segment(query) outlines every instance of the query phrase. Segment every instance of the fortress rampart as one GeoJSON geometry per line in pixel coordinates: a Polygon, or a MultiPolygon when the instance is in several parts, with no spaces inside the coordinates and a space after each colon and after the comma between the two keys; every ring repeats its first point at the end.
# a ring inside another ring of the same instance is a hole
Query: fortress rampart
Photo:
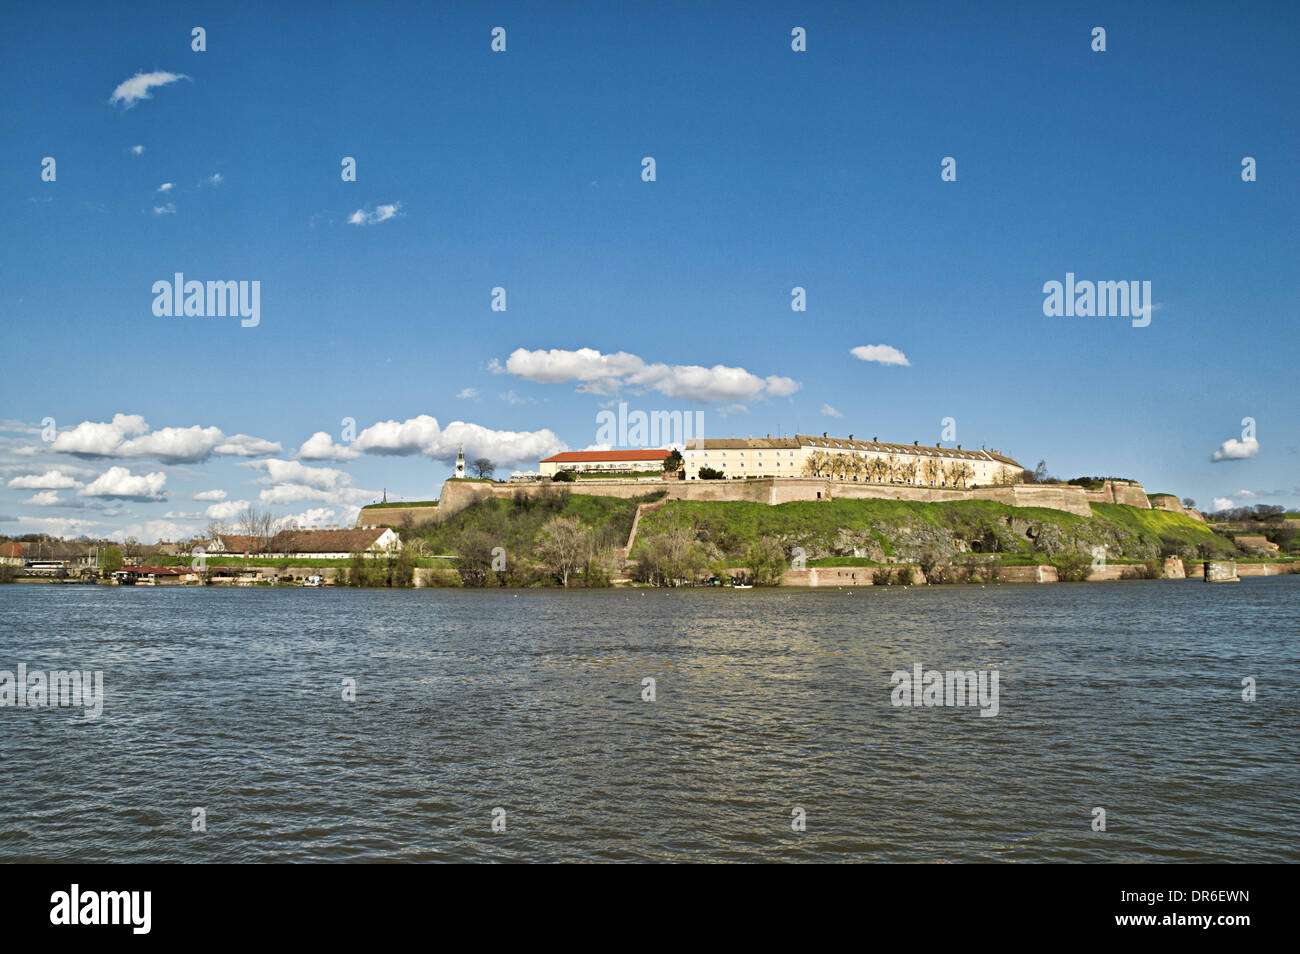
{"type": "Polygon", "coordinates": [[[442,488],[436,519],[442,521],[477,502],[490,497],[509,499],[518,492],[534,495],[552,493],[560,485],[574,493],[631,498],[663,490],[669,499],[701,501],[742,501],[773,505],[796,501],[844,499],[886,499],[938,502],[970,500],[991,500],[1017,507],[1043,507],[1091,517],[1090,501],[1123,503],[1147,509],[1151,508],[1142,485],[1132,482],[1113,489],[1109,481],[1104,491],[1090,492],[1074,486],[1025,484],[958,489],[845,481],[805,477],[710,481],[594,479],[559,485],[550,481],[501,483],[448,480],[442,488]]]}

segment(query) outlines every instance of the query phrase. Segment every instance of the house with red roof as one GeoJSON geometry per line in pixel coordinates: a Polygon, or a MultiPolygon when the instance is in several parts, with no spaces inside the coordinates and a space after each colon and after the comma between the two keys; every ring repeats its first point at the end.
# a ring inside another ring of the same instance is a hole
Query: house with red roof
{"type": "Polygon", "coordinates": [[[589,473],[600,472],[613,474],[643,471],[662,471],[664,461],[670,453],[667,449],[642,448],[626,450],[579,451],[558,453],[539,462],[539,471],[542,477],[552,477],[561,470],[589,473]]]}

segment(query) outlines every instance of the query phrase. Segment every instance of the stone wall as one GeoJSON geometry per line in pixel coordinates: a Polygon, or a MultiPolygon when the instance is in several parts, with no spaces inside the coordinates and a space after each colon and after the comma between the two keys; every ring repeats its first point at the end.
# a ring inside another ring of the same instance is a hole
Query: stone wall
{"type": "Polygon", "coordinates": [[[406,507],[362,507],[356,522],[356,527],[385,527],[390,526],[403,529],[437,521],[438,506],[430,505],[406,507]],[[405,522],[409,517],[410,523],[405,522]]]}
{"type": "Polygon", "coordinates": [[[1204,561],[1204,580],[1208,583],[1238,581],[1237,567],[1233,561],[1204,561]]]}
{"type": "Polygon", "coordinates": [[[1148,498],[1152,509],[1169,511],[1187,515],[1187,511],[1183,506],[1178,497],[1170,494],[1156,494],[1148,498]]]}
{"type": "Polygon", "coordinates": [[[1103,485],[1102,489],[1097,491],[1085,491],[1088,502],[1123,504],[1143,509],[1152,509],[1151,504],[1142,485],[1135,481],[1118,481],[1106,480],[1103,485]]]}
{"type": "MultiPolygon", "coordinates": [[[[968,490],[836,481],[823,478],[762,478],[758,479],[706,481],[677,481],[582,480],[560,485],[547,481],[524,483],[486,483],[450,480],[443,484],[436,519],[444,520],[488,496],[508,499],[520,491],[533,495],[555,492],[557,485],[575,493],[630,498],[664,490],[668,499],[703,501],[742,501],[775,505],[789,502],[842,499],[886,499],[938,502],[970,500],[991,500],[1018,507],[1043,507],[1091,517],[1087,494],[1081,488],[1061,485],[1015,485],[1007,487],[981,487],[968,490]]],[[[1147,504],[1145,493],[1138,493],[1143,505],[1147,504]]]]}

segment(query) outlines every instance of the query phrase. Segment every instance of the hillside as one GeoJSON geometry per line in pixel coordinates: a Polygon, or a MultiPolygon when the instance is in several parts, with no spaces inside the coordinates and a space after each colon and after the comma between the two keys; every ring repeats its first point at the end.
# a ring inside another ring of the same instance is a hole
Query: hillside
{"type": "Polygon", "coordinates": [[[671,501],[642,519],[637,542],[675,526],[689,527],[699,541],[716,549],[724,559],[742,559],[748,547],[766,537],[776,539],[787,554],[796,546],[802,547],[808,560],[858,556],[874,562],[917,562],[927,555],[948,560],[968,551],[1024,557],[1040,554],[1050,558],[1068,549],[1090,554],[1094,546],[1104,546],[1109,559],[1145,560],[1166,555],[1200,558],[1235,554],[1234,544],[1191,517],[1166,511],[1148,510],[1116,504],[1092,504],[1093,516],[1089,518],[1047,508],[1018,508],[990,501],[934,503],[871,499],[794,502],[775,506],[738,502],[671,501]]]}
{"type": "Polygon", "coordinates": [[[1019,507],[981,500],[937,503],[875,499],[790,502],[783,504],[667,500],[655,493],[631,499],[572,493],[565,487],[539,497],[489,498],[468,507],[442,523],[403,533],[406,543],[426,555],[455,554],[463,581],[471,585],[495,582],[516,585],[551,582],[565,573],[571,584],[603,585],[626,570],[638,579],[697,578],[721,574],[728,566],[751,566],[756,553],[774,567],[801,555],[811,565],[851,563],[927,563],[956,561],[971,553],[985,554],[1002,563],[1046,563],[1079,554],[1091,559],[1095,547],[1104,547],[1107,561],[1143,562],[1174,555],[1190,560],[1238,556],[1232,541],[1185,514],[1113,504],[1093,504],[1091,518],[1047,508],[1019,507]],[[631,554],[623,552],[639,507],[644,504],[631,554]],[[568,570],[555,569],[566,547],[576,553],[568,570]],[[505,571],[492,563],[505,556],[505,571]],[[673,574],[662,573],[664,562],[670,563],[673,574]]]}

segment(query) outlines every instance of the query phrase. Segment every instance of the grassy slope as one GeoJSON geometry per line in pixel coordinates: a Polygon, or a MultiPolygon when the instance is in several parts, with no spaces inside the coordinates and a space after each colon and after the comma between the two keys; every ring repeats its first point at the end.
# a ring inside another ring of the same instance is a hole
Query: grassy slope
{"type": "Polygon", "coordinates": [[[674,501],[643,519],[638,536],[675,523],[693,525],[699,538],[713,543],[728,557],[740,557],[749,543],[768,535],[780,538],[786,546],[799,545],[812,554],[835,554],[831,558],[851,558],[840,552],[841,529],[869,535],[887,556],[894,554],[901,530],[945,530],[964,540],[979,539],[992,530],[1019,552],[1008,552],[1008,558],[1031,557],[1034,548],[1028,540],[1009,534],[1006,525],[1009,518],[1057,529],[1061,538],[1085,546],[1095,543],[1119,544],[1114,557],[1141,557],[1143,550],[1171,545],[1193,547],[1204,543],[1219,552],[1231,553],[1233,545],[1194,519],[1174,512],[1144,510],[1115,504],[1094,504],[1092,519],[1048,508],[1018,508],[991,501],[932,503],[875,499],[863,500],[804,501],[772,506],[757,503],[674,501]]]}
{"type": "Polygon", "coordinates": [[[559,491],[554,499],[534,501],[531,506],[522,507],[513,500],[493,498],[476,503],[440,523],[426,526],[415,531],[438,553],[456,553],[465,534],[481,532],[492,538],[494,545],[505,547],[508,553],[531,554],[542,526],[554,516],[576,516],[584,527],[594,530],[606,546],[622,546],[626,542],[638,504],[650,500],[651,496],[629,499],[573,493],[563,494],[559,491]]]}

